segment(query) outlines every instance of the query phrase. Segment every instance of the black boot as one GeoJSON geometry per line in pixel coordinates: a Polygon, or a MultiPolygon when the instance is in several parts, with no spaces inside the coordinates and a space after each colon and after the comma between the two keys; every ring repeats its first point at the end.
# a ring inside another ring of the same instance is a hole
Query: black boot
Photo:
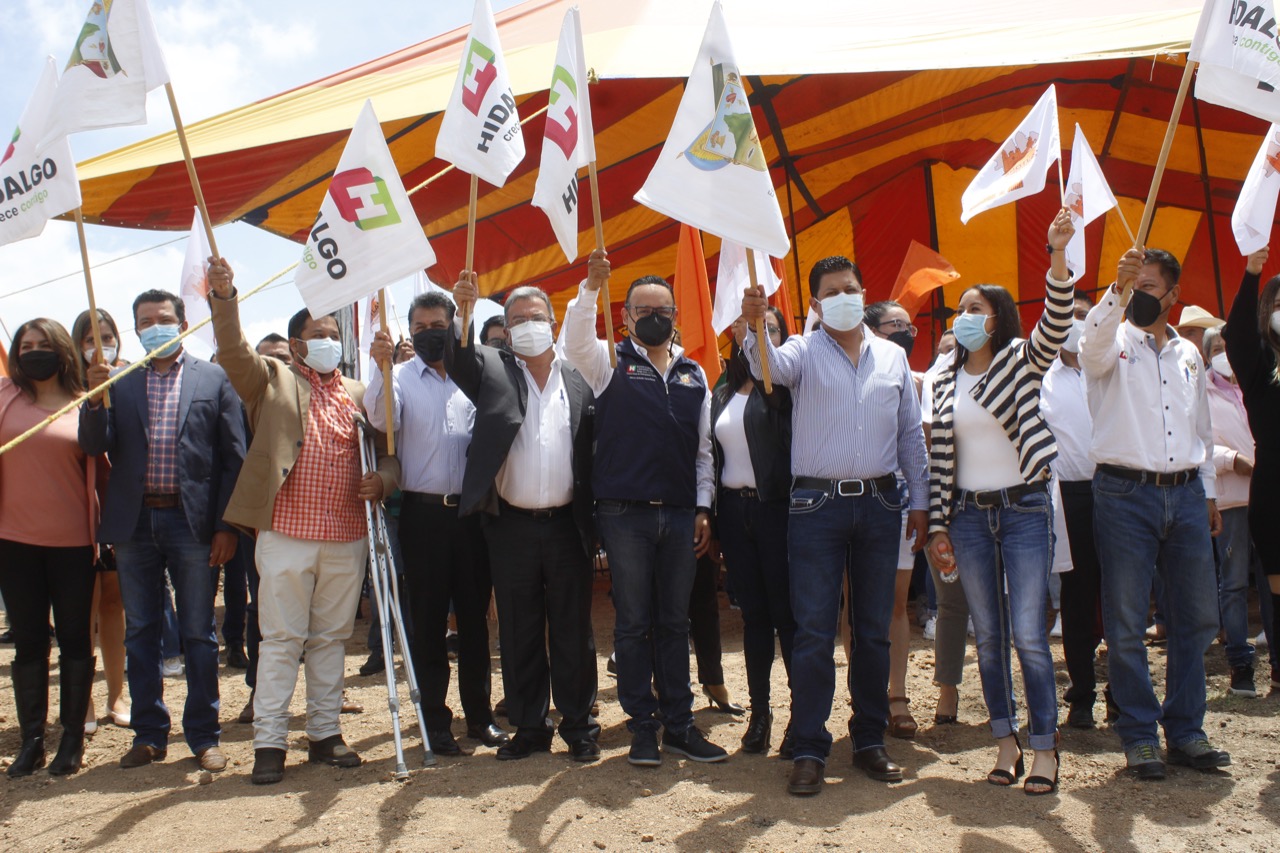
{"type": "Polygon", "coordinates": [[[22,736],[22,743],[17,756],[6,772],[10,778],[26,777],[44,766],[46,758],[44,735],[48,702],[48,659],[13,664],[12,675],[19,726],[22,736]]]}
{"type": "Polygon", "coordinates": [[[60,717],[63,728],[63,734],[56,754],[49,766],[50,775],[59,776],[73,774],[81,768],[84,746],[84,723],[89,703],[97,659],[91,657],[83,660],[60,659],[60,717]]]}

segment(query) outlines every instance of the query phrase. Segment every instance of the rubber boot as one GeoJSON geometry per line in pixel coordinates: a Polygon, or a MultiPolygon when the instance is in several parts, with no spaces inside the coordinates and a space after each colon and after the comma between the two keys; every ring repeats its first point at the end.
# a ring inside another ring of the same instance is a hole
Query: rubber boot
{"type": "Polygon", "coordinates": [[[44,732],[48,707],[48,660],[36,660],[12,665],[12,672],[16,706],[22,741],[18,754],[6,773],[11,779],[28,776],[45,765],[46,755],[44,739],[44,732]]]}
{"type": "Polygon", "coordinates": [[[73,774],[81,768],[84,748],[85,720],[96,668],[96,659],[92,657],[82,660],[70,660],[60,657],[60,719],[64,728],[57,753],[49,766],[50,775],[59,776],[73,774]]]}

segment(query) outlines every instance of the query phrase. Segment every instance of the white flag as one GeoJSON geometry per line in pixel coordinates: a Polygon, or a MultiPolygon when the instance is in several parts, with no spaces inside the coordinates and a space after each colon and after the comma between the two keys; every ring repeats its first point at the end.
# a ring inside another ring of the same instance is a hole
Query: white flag
{"type": "Polygon", "coordinates": [[[1232,216],[1232,230],[1242,255],[1249,255],[1268,245],[1273,228],[1278,200],[1280,200],[1280,124],[1272,124],[1252,164],[1237,200],[1232,216]]]}
{"type": "Polygon", "coordinates": [[[1028,115],[977,174],[962,196],[961,223],[967,223],[975,214],[1040,192],[1045,186],[1047,170],[1051,164],[1060,160],[1060,143],[1055,86],[1051,85],[1028,115]]]}
{"type": "MultiPolygon", "coordinates": [[[[184,302],[187,321],[191,326],[209,316],[210,311],[207,299],[209,288],[207,280],[208,264],[207,260],[212,254],[198,209],[194,213],[192,226],[182,269],[179,293],[184,302]]],[[[194,337],[202,339],[212,351],[216,345],[211,323],[195,333],[194,337]]]]}
{"type": "Polygon", "coordinates": [[[387,302],[386,309],[388,326],[393,339],[396,337],[395,329],[397,312],[390,287],[369,294],[360,301],[358,307],[361,325],[357,343],[358,349],[361,355],[360,365],[367,365],[370,355],[370,349],[376,332],[381,330],[383,304],[382,306],[379,293],[385,293],[387,302]]]}
{"type": "Polygon", "coordinates": [[[59,85],[55,108],[43,139],[93,129],[146,123],[146,94],[170,80],[146,0],[90,0],[91,5],[59,85]]]}
{"type": "Polygon", "coordinates": [[[720,0],[713,5],[699,53],[663,149],[635,200],[673,219],[722,238],[784,258],[791,247],[765,158],[724,19],[720,0]]]}
{"type": "Polygon", "coordinates": [[[1197,98],[1248,113],[1271,122],[1280,122],[1280,49],[1277,39],[1275,1],[1271,0],[1206,0],[1187,60],[1200,63],[1197,73],[1195,94],[1197,98]]]}
{"type": "Polygon", "coordinates": [[[1118,204],[1081,128],[1077,123],[1075,127],[1070,171],[1066,184],[1065,206],[1069,209],[1075,230],[1066,250],[1067,265],[1078,281],[1086,269],[1086,248],[1085,229],[1087,225],[1118,204]]]}
{"type": "Polygon", "coordinates": [[[453,92],[440,124],[436,144],[435,156],[499,188],[525,156],[524,139],[489,0],[476,0],[472,25],[466,40],[453,92]]]}
{"type": "MultiPolygon", "coordinates": [[[[712,327],[716,335],[720,335],[740,316],[743,291],[750,283],[746,251],[741,245],[728,240],[723,240],[720,248],[712,322],[712,327]]],[[[770,296],[776,292],[781,283],[774,271],[769,257],[760,251],[754,251],[758,283],[764,286],[766,296],[770,296]]]]}
{"type": "Polygon", "coordinates": [[[545,211],[567,260],[573,263],[578,257],[579,208],[578,170],[595,159],[594,142],[585,62],[577,7],[572,7],[565,14],[551,83],[539,172],[531,204],[545,211]]]}
{"type": "Polygon", "coordinates": [[[37,144],[42,138],[57,87],[57,73],[54,58],[48,57],[37,85],[0,160],[0,245],[39,235],[49,219],[79,207],[81,200],[75,165],[67,139],[59,136],[50,144],[37,144]]]}
{"type": "Polygon", "coordinates": [[[436,258],[418,220],[387,145],[370,100],[365,103],[341,157],[308,237],[294,281],[313,317],[328,314],[384,286],[434,265],[436,258]]]}

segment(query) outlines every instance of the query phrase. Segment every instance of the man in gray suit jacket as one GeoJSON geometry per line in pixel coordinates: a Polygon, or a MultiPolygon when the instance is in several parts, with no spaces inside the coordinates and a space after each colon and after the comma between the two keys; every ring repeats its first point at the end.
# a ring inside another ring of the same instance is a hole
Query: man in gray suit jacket
{"type": "MultiPolygon", "coordinates": [[[[135,327],[146,351],[162,350],[160,355],[110,388],[110,408],[99,398],[87,402],[80,412],[79,442],[88,455],[107,453],[112,466],[97,541],[114,545],[127,626],[125,642],[135,742],[120,762],[123,768],[142,766],[166,757],[171,715],[163,701],[160,643],[166,568],[175,592],[177,616],[185,655],[188,692],[183,718],[185,740],[205,771],[224,770],[227,762],[219,747],[218,647],[214,611],[217,568],[235,555],[237,532],[221,519],[238,477],[245,452],[243,408],[222,367],[193,357],[172,341],[187,327],[182,299],[166,291],[150,290],[137,297],[134,304],[135,327]]],[[[97,364],[88,370],[90,388],[96,388],[108,379],[109,367],[97,364]]]]}

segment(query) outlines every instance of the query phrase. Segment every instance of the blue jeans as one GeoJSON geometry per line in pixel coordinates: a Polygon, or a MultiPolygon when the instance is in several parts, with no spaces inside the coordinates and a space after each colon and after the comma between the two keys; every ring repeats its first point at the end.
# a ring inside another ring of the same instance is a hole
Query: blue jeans
{"type": "Polygon", "coordinates": [[[1215,542],[1215,549],[1218,555],[1218,584],[1220,623],[1226,637],[1225,659],[1230,667],[1253,666],[1255,652],[1250,640],[1248,617],[1248,597],[1252,566],[1258,563],[1253,548],[1247,519],[1248,509],[1246,505],[1222,510],[1223,528],[1215,542]]]}
{"type": "Polygon", "coordinates": [[[1204,489],[1198,479],[1174,488],[1119,479],[1100,470],[1094,475],[1095,535],[1101,567],[1103,621],[1108,645],[1110,688],[1121,713],[1115,727],[1126,750],[1139,745],[1158,746],[1157,722],[1163,725],[1167,745],[1178,747],[1205,736],[1202,723],[1206,707],[1205,654],[1218,630],[1217,592],[1204,489]],[[1153,577],[1163,578],[1162,610],[1167,628],[1167,666],[1165,699],[1162,706],[1154,693],[1143,635],[1153,577]]]}
{"type": "Polygon", "coordinates": [[[695,509],[675,508],[606,500],[597,503],[597,524],[609,561],[615,617],[614,643],[617,668],[617,692],[630,731],[664,728],[679,735],[693,724],[688,642],[689,630],[688,610],[696,563],[693,548],[695,509]],[[654,715],[661,710],[662,724],[654,715]],[[651,684],[657,687],[656,699],[651,684]]]}
{"type": "Polygon", "coordinates": [[[961,581],[974,626],[979,669],[992,735],[998,739],[1019,732],[1019,716],[1013,688],[1010,647],[1017,649],[1029,711],[1030,747],[1035,750],[1053,750],[1057,733],[1057,700],[1053,661],[1047,634],[1046,603],[1053,550],[1053,508],[1048,494],[1042,492],[1026,495],[1011,506],[979,507],[964,493],[957,501],[949,530],[961,581]]]}
{"type": "Polygon", "coordinates": [[[209,566],[210,545],[196,541],[181,508],[142,509],[132,540],[115,544],[121,594],[126,617],[125,643],[135,745],[143,744],[160,749],[166,748],[170,729],[170,713],[164,702],[161,669],[161,638],[166,568],[173,585],[179,629],[185,653],[188,692],[183,717],[184,738],[194,753],[219,743],[218,647],[214,609],[214,589],[217,569],[209,566]]]}
{"type": "Polygon", "coordinates": [[[791,602],[796,625],[791,672],[793,758],[812,758],[825,762],[833,740],[825,725],[832,707],[835,683],[834,647],[844,574],[848,570],[853,647],[848,680],[856,708],[849,728],[856,751],[883,746],[888,719],[889,634],[905,498],[899,485],[890,494],[867,493],[856,497],[833,497],[818,489],[793,489],[791,496],[788,537],[791,602]]]}

